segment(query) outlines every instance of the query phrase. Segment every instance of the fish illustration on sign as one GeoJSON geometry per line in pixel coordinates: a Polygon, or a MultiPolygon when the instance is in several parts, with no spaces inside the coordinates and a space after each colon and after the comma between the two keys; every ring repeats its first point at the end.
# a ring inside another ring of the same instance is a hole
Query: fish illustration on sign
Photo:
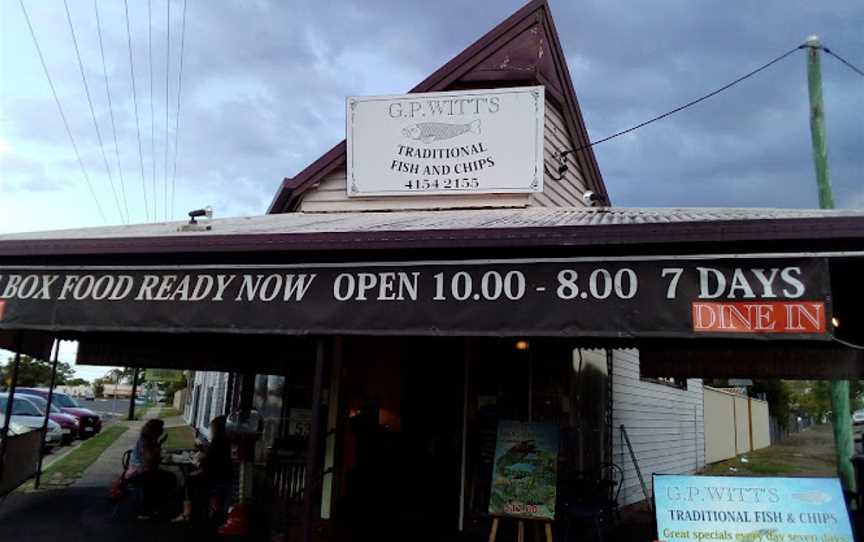
{"type": "Polygon", "coordinates": [[[831,501],[831,496],[824,492],[816,490],[803,492],[794,493],[790,496],[795,500],[812,504],[822,504],[831,501]]]}
{"type": "Polygon", "coordinates": [[[455,124],[435,122],[427,122],[414,124],[407,127],[402,130],[402,135],[410,139],[417,140],[427,144],[437,141],[448,140],[468,132],[480,134],[481,120],[475,120],[471,122],[463,124],[455,124]]]}

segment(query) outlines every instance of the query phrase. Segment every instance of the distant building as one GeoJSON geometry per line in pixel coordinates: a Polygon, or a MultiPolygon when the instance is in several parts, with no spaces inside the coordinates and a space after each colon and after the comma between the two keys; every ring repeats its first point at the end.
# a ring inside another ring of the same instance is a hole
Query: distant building
{"type": "Polygon", "coordinates": [[[56,387],[56,390],[71,396],[76,397],[83,397],[88,394],[93,394],[93,385],[82,385],[72,386],[62,385],[56,387]]]}
{"type": "Polygon", "coordinates": [[[132,394],[132,386],[128,384],[123,384],[105,383],[102,396],[106,398],[130,398],[132,394]]]}

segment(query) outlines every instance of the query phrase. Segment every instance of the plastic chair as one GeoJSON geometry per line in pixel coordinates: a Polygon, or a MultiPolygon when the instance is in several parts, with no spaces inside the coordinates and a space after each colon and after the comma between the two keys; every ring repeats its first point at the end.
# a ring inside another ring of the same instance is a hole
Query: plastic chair
{"type": "Polygon", "coordinates": [[[134,482],[134,478],[127,478],[128,473],[130,466],[133,450],[129,449],[124,452],[121,457],[121,463],[122,469],[120,477],[115,483],[116,487],[112,487],[112,493],[111,497],[116,500],[112,515],[115,516],[119,513],[120,508],[125,500],[126,496],[130,493],[133,498],[134,508],[138,510],[141,500],[141,488],[134,482]]]}

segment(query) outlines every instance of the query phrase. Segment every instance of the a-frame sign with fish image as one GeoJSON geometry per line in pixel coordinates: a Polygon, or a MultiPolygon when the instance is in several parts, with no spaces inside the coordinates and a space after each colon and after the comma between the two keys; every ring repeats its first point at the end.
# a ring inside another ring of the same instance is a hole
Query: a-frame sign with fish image
{"type": "Polygon", "coordinates": [[[351,97],[347,98],[347,196],[378,196],[483,193],[525,193],[542,191],[544,174],[543,161],[545,95],[543,86],[409,94],[397,96],[351,97]]]}
{"type": "Polygon", "coordinates": [[[507,516],[527,519],[554,520],[557,488],[557,469],[559,446],[559,429],[556,424],[523,422],[502,420],[498,426],[489,505],[489,513],[494,516],[507,516]]]}
{"type": "Polygon", "coordinates": [[[513,518],[517,520],[517,538],[519,542],[524,540],[524,520],[533,520],[545,523],[544,527],[547,542],[552,542],[551,522],[555,519],[555,507],[557,492],[557,470],[559,447],[559,428],[557,424],[500,420],[498,427],[494,457],[489,507],[489,515],[494,516],[489,541],[495,542],[500,518],[513,518]]]}

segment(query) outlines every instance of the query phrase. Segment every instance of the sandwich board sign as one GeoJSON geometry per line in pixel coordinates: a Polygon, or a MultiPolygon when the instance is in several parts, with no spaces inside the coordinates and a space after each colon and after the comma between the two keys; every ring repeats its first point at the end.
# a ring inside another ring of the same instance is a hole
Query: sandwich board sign
{"type": "Polygon", "coordinates": [[[658,540],[666,542],[705,541],[724,540],[740,542],[781,542],[800,541],[829,542],[854,542],[841,484],[837,478],[692,476],[684,475],[655,475],[653,481],[658,540]]]}
{"type": "Polygon", "coordinates": [[[526,193],[543,191],[543,150],[545,110],[544,87],[536,86],[447,92],[419,93],[395,96],[351,97],[347,98],[347,196],[448,195],[470,193],[526,193]]]}
{"type": "Polygon", "coordinates": [[[489,508],[489,515],[548,521],[554,520],[557,488],[557,467],[559,447],[559,430],[557,424],[543,423],[527,423],[515,421],[501,420],[498,427],[492,477],[489,508]]]}

